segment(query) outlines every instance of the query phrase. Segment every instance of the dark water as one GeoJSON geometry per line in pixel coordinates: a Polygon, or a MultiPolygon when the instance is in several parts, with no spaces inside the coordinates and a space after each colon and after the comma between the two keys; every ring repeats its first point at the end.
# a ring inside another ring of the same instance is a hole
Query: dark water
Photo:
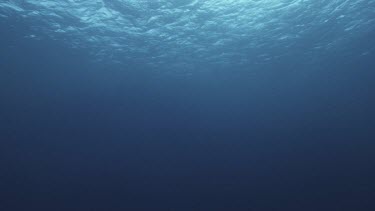
{"type": "MultiPolygon", "coordinates": [[[[258,51],[267,52],[271,55],[282,54],[285,45],[285,54],[278,59],[238,64],[238,60],[218,57],[211,60],[187,57],[183,49],[168,48],[178,55],[174,61],[169,54],[158,67],[152,56],[130,51],[125,55],[130,57],[118,63],[104,55],[101,61],[93,54],[98,46],[82,47],[69,45],[71,37],[42,31],[44,25],[35,20],[12,13],[0,19],[0,211],[53,210],[114,210],[206,210],[262,211],[277,210],[353,210],[370,211],[375,209],[375,94],[374,27],[367,27],[330,50],[313,52],[306,47],[315,45],[312,37],[327,32],[320,28],[291,47],[288,43],[269,40],[265,48],[258,47],[252,52],[241,51],[240,57],[251,59],[258,51]],[[183,65],[185,55],[187,63],[194,62],[192,66],[183,65]],[[225,60],[225,64],[216,63],[225,60]]],[[[225,46],[207,53],[224,52],[233,53],[237,48],[225,46]]],[[[360,19],[365,23],[374,23],[374,12],[360,19]]],[[[149,54],[159,54],[163,47],[155,46],[158,50],[149,54]]],[[[180,1],[171,7],[179,7],[187,2],[180,1]]],[[[336,34],[329,42],[345,35],[336,34]]],[[[145,37],[140,37],[140,42],[148,43],[145,37]]],[[[367,1],[367,7],[374,5],[372,1],[367,1]]],[[[8,14],[3,7],[0,14],[8,14]]],[[[194,52],[187,48],[188,54],[194,52]]],[[[111,7],[120,7],[114,3],[111,7]]]]}

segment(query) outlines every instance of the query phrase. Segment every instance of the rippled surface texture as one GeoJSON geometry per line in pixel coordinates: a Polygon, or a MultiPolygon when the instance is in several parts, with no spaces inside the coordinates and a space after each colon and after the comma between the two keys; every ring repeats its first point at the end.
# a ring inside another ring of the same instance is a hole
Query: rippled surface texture
{"type": "MultiPolygon", "coordinates": [[[[293,57],[297,59],[314,60],[314,55],[334,52],[338,50],[345,50],[345,46],[350,44],[375,28],[375,0],[208,0],[61,0],[57,1],[47,0],[0,0],[0,18],[8,18],[19,16],[32,23],[34,34],[27,35],[31,38],[40,39],[46,36],[63,40],[73,47],[89,49],[96,59],[122,63],[129,62],[143,63],[152,67],[174,68],[178,67],[181,71],[200,67],[203,63],[206,69],[219,67],[248,66],[293,57]]],[[[355,54],[367,54],[374,49],[362,49],[355,54]]]]}

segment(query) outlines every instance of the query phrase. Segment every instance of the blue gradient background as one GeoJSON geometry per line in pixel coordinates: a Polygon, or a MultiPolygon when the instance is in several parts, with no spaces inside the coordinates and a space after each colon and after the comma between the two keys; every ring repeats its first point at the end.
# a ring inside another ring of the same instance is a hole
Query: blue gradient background
{"type": "MultiPolygon", "coordinates": [[[[344,34],[338,34],[324,41],[324,45],[342,37],[345,41],[327,50],[312,51],[305,46],[315,46],[313,39],[292,40],[285,43],[271,39],[251,52],[241,51],[240,57],[249,59],[240,64],[236,56],[224,58],[220,52],[234,53],[237,47],[227,43],[222,49],[208,49],[214,59],[184,58],[183,49],[171,47],[164,52],[168,54],[157,62],[148,55],[133,51],[119,53],[112,57],[106,52],[101,58],[95,51],[108,43],[100,41],[94,45],[83,41],[75,46],[69,45],[78,35],[64,34],[59,36],[31,17],[19,15],[2,7],[0,22],[0,209],[6,211],[52,210],[57,211],[110,210],[214,210],[257,211],[280,210],[353,210],[370,211],[375,209],[375,142],[374,54],[375,38],[374,27],[370,24],[348,36],[344,34]],[[257,51],[271,55],[268,61],[254,56],[257,51]],[[283,57],[272,57],[284,51],[283,57]],[[181,55],[175,61],[173,55],[181,55]]],[[[373,23],[375,15],[369,8],[373,8],[375,1],[359,1],[355,11],[371,11],[361,18],[362,23],[373,23]]],[[[154,54],[161,53],[163,42],[157,41],[154,54]]],[[[318,26],[311,37],[327,32],[318,26]]],[[[148,43],[134,46],[149,48],[148,43]]],[[[128,40],[120,45],[135,44],[128,40]]],[[[169,5],[172,9],[181,5],[169,5]]],[[[146,43],[146,37],[139,37],[146,43]]]]}

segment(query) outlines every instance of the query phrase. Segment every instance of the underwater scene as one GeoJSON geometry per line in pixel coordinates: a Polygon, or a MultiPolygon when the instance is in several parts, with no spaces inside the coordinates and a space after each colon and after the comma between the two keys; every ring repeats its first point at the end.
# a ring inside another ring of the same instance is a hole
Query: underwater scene
{"type": "Polygon", "coordinates": [[[0,210],[5,211],[302,211],[374,211],[375,205],[375,0],[89,0],[0,0],[0,210]]]}

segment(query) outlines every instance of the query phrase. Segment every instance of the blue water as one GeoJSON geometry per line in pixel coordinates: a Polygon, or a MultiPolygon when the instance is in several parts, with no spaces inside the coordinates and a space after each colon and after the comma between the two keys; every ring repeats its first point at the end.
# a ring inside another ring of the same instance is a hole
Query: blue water
{"type": "Polygon", "coordinates": [[[174,0],[58,0],[0,0],[0,210],[9,211],[94,211],[147,211],[151,210],[170,211],[256,211],[375,210],[375,0],[174,0]]]}

